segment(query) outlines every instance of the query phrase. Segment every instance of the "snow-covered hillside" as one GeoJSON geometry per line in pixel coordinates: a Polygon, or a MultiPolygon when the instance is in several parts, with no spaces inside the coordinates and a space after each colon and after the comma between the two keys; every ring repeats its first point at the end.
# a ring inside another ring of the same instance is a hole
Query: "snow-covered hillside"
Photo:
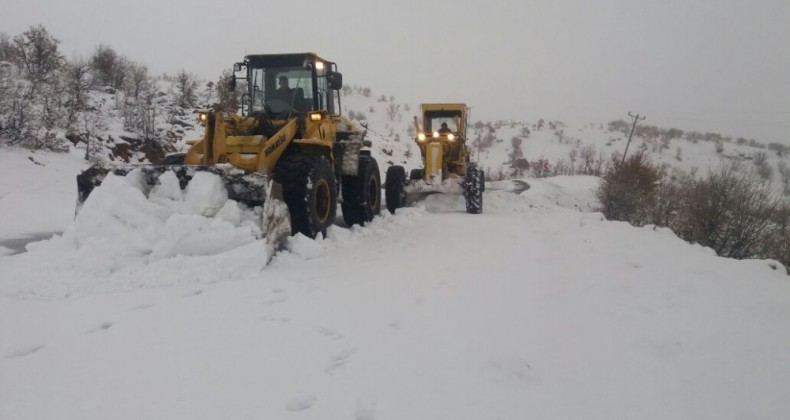
{"type": "Polygon", "coordinates": [[[26,252],[0,258],[0,418],[161,419],[266,418],[432,419],[609,418],[676,419],[784,419],[790,415],[790,283],[783,266],[771,261],[722,259],[706,249],[685,243],[666,230],[605,221],[594,209],[595,177],[527,179],[532,188],[517,195],[509,181],[489,184],[483,215],[466,215],[461,197],[431,195],[421,206],[378,217],[366,228],[333,227],[325,240],[290,239],[286,250],[276,254],[256,239],[255,218],[226,200],[211,176],[198,179],[184,195],[166,185],[146,199],[127,178],[109,179],[71,222],[75,192],[65,193],[81,163],[79,155],[1,151],[0,211],[7,222],[0,229],[0,245],[27,232],[64,232],[49,240],[29,244],[26,252]],[[217,215],[203,211],[210,202],[217,215]]]}
{"type": "MultiPolygon", "coordinates": [[[[157,162],[166,153],[187,150],[187,140],[201,138],[202,130],[196,120],[197,111],[216,101],[216,89],[206,81],[195,81],[195,106],[179,106],[177,82],[174,78],[151,78],[149,114],[144,128],[136,127],[139,119],[134,101],[123,91],[110,88],[91,90],[88,99],[91,111],[80,116],[75,133],[70,134],[64,129],[56,130],[55,136],[67,144],[74,154],[85,154],[86,138],[90,139],[90,159],[104,161],[157,162]]],[[[531,164],[544,159],[548,165],[548,175],[587,173],[600,173],[614,153],[625,152],[628,127],[613,128],[605,121],[578,126],[527,116],[521,121],[481,121],[476,118],[475,104],[469,103],[471,111],[468,143],[472,151],[472,158],[484,168],[489,179],[504,179],[532,175],[527,169],[516,170],[519,159],[531,164]]],[[[786,146],[774,144],[767,146],[753,140],[734,139],[713,133],[686,133],[677,129],[646,130],[643,137],[638,129],[629,147],[629,155],[639,151],[645,152],[651,161],[688,172],[697,171],[703,173],[723,162],[740,161],[755,166],[762,175],[790,193],[790,159],[786,146]]],[[[407,170],[423,166],[419,152],[414,140],[413,118],[420,115],[419,104],[401,103],[397,97],[365,87],[346,85],[342,91],[342,112],[358,124],[366,126],[367,136],[373,143],[372,152],[379,162],[382,174],[393,164],[404,165],[407,170]]],[[[425,102],[432,102],[434,98],[425,98],[425,102]]]]}
{"type": "MultiPolygon", "coordinates": [[[[479,162],[489,177],[497,179],[514,177],[514,138],[520,149],[515,155],[533,163],[541,159],[548,161],[549,174],[572,174],[584,171],[586,157],[591,168],[603,169],[614,153],[622,154],[625,150],[628,137],[627,132],[611,129],[608,121],[575,126],[559,121],[545,121],[538,116],[528,117],[521,121],[481,121],[475,118],[475,104],[468,103],[472,110],[468,134],[473,160],[479,162]]],[[[714,133],[686,133],[679,129],[664,127],[661,135],[655,130],[646,130],[651,136],[641,136],[638,129],[628,148],[629,155],[641,150],[654,163],[689,172],[697,171],[702,174],[724,162],[743,162],[748,166],[754,166],[766,180],[772,181],[778,186],[790,187],[790,156],[785,145],[772,144],[767,146],[753,140],[735,139],[714,133]]],[[[414,141],[413,118],[420,115],[419,104],[400,103],[396,97],[358,86],[344,88],[343,104],[345,114],[368,126],[368,135],[373,141],[373,153],[381,163],[383,173],[390,164],[404,165],[407,169],[422,167],[422,163],[414,141]]],[[[431,98],[425,98],[425,102],[436,102],[431,98]]],[[[529,171],[522,171],[521,175],[530,175],[529,171]]]]}

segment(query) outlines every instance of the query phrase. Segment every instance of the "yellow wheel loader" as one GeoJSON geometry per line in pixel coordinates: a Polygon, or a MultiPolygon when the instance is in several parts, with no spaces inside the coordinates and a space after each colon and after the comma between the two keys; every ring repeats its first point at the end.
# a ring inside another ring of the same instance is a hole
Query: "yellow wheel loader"
{"type": "Polygon", "coordinates": [[[420,150],[424,167],[411,170],[407,180],[405,168],[396,165],[388,168],[385,179],[385,192],[387,209],[394,214],[397,208],[404,207],[433,193],[451,193],[461,191],[465,199],[467,213],[480,214],[483,208],[483,193],[485,189],[484,173],[476,164],[470,161],[470,150],[467,144],[467,132],[469,109],[464,103],[427,103],[421,105],[422,125],[415,115],[414,121],[416,132],[415,140],[420,150]]]}
{"type": "MultiPolygon", "coordinates": [[[[349,120],[340,115],[340,92],[342,77],[335,64],[311,53],[268,55],[249,55],[241,62],[235,64],[229,87],[235,91],[237,84],[246,86],[241,97],[241,112],[229,114],[212,110],[200,111],[198,119],[205,128],[204,138],[187,142],[190,146],[188,152],[167,156],[161,165],[92,166],[77,177],[79,207],[108,174],[125,175],[134,170],[141,170],[148,185],[157,185],[159,175],[166,171],[174,171],[184,189],[196,171],[207,171],[219,175],[224,182],[229,198],[249,207],[264,206],[264,218],[272,216],[271,201],[284,202],[290,222],[284,232],[301,233],[313,239],[335,222],[338,201],[347,225],[367,223],[380,212],[381,202],[380,174],[377,162],[363,146],[371,146],[349,120]]],[[[272,220],[263,220],[267,238],[272,231],[282,232],[282,226],[272,226],[272,220]]]]}

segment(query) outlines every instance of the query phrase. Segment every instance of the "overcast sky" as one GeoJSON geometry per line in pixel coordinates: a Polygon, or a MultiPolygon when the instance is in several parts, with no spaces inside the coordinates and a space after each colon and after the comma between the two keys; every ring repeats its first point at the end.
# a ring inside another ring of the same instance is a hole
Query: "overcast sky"
{"type": "Polygon", "coordinates": [[[371,87],[374,93],[392,95],[399,101],[419,102],[464,101],[473,107],[473,119],[561,119],[578,124],[628,118],[628,111],[648,116],[645,123],[688,130],[713,131],[770,142],[790,142],[790,0],[550,0],[546,1],[510,0],[365,1],[361,0],[308,1],[232,0],[227,2],[198,0],[0,0],[0,31],[13,36],[41,23],[60,41],[65,56],[88,56],[101,42],[158,73],[186,70],[211,81],[246,54],[312,51],[337,63],[347,84],[371,87]]]}

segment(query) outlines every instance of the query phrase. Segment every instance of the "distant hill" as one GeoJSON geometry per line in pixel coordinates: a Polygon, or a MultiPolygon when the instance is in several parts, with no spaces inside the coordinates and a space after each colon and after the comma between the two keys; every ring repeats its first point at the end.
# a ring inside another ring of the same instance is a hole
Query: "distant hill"
{"type": "MultiPolygon", "coordinates": [[[[473,159],[483,165],[490,180],[519,177],[586,174],[599,176],[613,156],[621,156],[625,150],[632,123],[625,121],[603,121],[580,126],[572,126],[560,121],[547,121],[540,118],[526,118],[521,121],[510,120],[482,121],[474,120],[474,109],[468,135],[473,159]],[[548,162],[548,172],[537,172],[534,164],[539,161],[548,162]],[[532,170],[525,169],[524,161],[532,164],[532,170]]],[[[639,122],[627,153],[643,152],[655,163],[689,172],[705,172],[723,162],[739,161],[753,166],[762,178],[784,188],[790,183],[790,171],[788,167],[788,147],[780,144],[762,144],[754,140],[736,139],[716,133],[687,132],[677,128],[660,128],[639,122]]],[[[381,163],[382,171],[392,164],[405,165],[407,169],[422,166],[419,151],[414,142],[413,117],[419,115],[419,104],[398,102],[397,97],[376,92],[369,88],[346,86],[343,90],[344,113],[356,121],[368,127],[368,136],[373,142],[373,153],[381,163]]]]}

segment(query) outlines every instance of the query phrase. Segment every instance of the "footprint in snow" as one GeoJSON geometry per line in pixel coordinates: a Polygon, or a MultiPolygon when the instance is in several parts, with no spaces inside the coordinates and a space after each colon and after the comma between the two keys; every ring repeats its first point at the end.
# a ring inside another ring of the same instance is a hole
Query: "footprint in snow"
{"type": "Polygon", "coordinates": [[[282,303],[288,300],[288,298],[286,297],[279,297],[264,301],[263,304],[265,306],[271,306],[277,304],[282,303]]]}
{"type": "Polygon", "coordinates": [[[290,322],[290,318],[286,317],[282,317],[266,315],[260,318],[261,320],[269,322],[274,322],[285,323],[290,322]]]}
{"type": "Polygon", "coordinates": [[[328,328],[322,327],[320,327],[316,330],[323,335],[333,340],[338,340],[343,338],[345,337],[341,334],[328,328]]]}
{"type": "Polygon", "coordinates": [[[204,293],[205,292],[201,289],[199,289],[195,291],[186,295],[183,296],[185,297],[191,297],[200,295],[204,293]]]}
{"type": "Polygon", "coordinates": [[[366,398],[360,398],[357,402],[357,406],[355,416],[355,420],[375,420],[376,409],[376,405],[374,400],[366,398]]]}
{"type": "Polygon", "coordinates": [[[91,334],[107,330],[112,327],[113,324],[110,322],[105,322],[88,331],[87,330],[87,334],[91,334]]]}
{"type": "Polygon", "coordinates": [[[18,350],[15,351],[7,355],[6,358],[15,358],[27,356],[37,352],[45,347],[43,344],[34,346],[18,350]]]}
{"type": "Polygon", "coordinates": [[[329,365],[325,371],[328,375],[333,375],[335,371],[345,366],[349,362],[351,358],[356,352],[356,348],[349,348],[342,351],[331,358],[329,365]]]}
{"type": "Polygon", "coordinates": [[[299,411],[303,411],[309,409],[316,403],[317,399],[315,396],[309,395],[305,395],[293,399],[286,404],[286,410],[293,412],[299,411]]]}

